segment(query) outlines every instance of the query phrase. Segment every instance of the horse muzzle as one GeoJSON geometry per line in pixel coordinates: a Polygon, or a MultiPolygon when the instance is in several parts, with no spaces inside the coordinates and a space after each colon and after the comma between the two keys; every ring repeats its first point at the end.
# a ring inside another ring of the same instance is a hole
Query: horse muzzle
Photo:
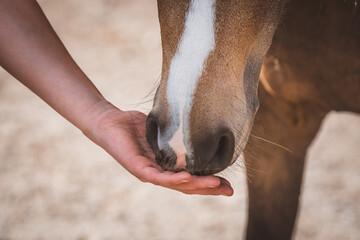
{"type": "MultiPolygon", "coordinates": [[[[180,134],[177,137],[173,130],[173,132],[169,133],[169,127],[163,126],[159,120],[159,117],[153,112],[149,114],[147,119],[146,136],[148,142],[155,154],[157,163],[165,170],[177,172],[178,171],[186,171],[195,175],[211,175],[219,172],[231,165],[235,149],[235,138],[231,128],[224,126],[219,126],[214,129],[212,128],[202,133],[200,137],[191,137],[191,134],[180,134]],[[175,141],[179,142],[184,145],[183,151],[181,147],[177,147],[171,143],[175,141]],[[179,138],[177,140],[173,138],[179,138]]],[[[178,131],[189,131],[189,129],[184,128],[182,129],[178,129],[178,131]]]]}

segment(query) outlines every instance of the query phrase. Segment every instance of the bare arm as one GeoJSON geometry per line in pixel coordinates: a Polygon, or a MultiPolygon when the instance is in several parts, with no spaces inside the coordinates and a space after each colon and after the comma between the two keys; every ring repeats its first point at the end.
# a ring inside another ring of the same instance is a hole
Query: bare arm
{"type": "Polygon", "coordinates": [[[10,1],[2,0],[0,3],[0,64],[15,77],[39,96],[52,107],[72,123],[81,129],[86,128],[86,122],[82,117],[89,107],[100,101],[105,100],[100,93],[92,83],[76,64],[67,51],[55,33],[36,1],[22,0],[14,0],[10,1]]]}
{"type": "Polygon", "coordinates": [[[52,28],[41,9],[35,0],[0,0],[0,65],[40,97],[59,113],[81,130],[84,134],[114,157],[117,161],[131,173],[142,181],[149,182],[186,193],[193,194],[220,195],[231,195],[233,191],[229,183],[225,180],[214,176],[202,177],[196,177],[184,172],[174,173],[164,171],[153,161],[153,155],[145,139],[145,115],[137,111],[127,112],[121,111],[108,102],[106,100],[77,65],[71,57],[52,28]]]}

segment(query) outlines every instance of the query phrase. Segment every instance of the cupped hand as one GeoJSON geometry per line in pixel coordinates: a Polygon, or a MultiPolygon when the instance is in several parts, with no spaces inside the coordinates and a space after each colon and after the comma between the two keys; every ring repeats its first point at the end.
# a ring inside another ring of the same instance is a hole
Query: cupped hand
{"type": "Polygon", "coordinates": [[[86,116],[92,125],[84,132],[87,136],[111,155],[126,169],[133,175],[143,182],[147,182],[182,192],[186,194],[219,195],[232,196],[233,190],[229,182],[221,177],[213,176],[194,176],[186,172],[172,172],[163,170],[155,161],[155,157],[145,138],[146,130],[146,115],[137,111],[121,111],[109,103],[104,101],[99,103],[90,110],[86,116]]]}

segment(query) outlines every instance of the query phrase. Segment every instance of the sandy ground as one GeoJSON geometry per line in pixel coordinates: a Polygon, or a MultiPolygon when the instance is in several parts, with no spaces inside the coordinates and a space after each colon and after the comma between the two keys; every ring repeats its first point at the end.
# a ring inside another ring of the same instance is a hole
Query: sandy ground
{"type": "MultiPolygon", "coordinates": [[[[225,174],[235,186],[235,194],[232,198],[190,196],[142,183],[129,174],[102,150],[84,137],[82,133],[63,119],[32,93],[0,68],[0,239],[76,239],[80,240],[113,239],[131,239],[135,240],[158,239],[180,240],[217,239],[242,239],[246,222],[246,190],[243,170],[231,170],[225,174]]],[[[122,109],[138,109],[146,112],[150,109],[151,103],[140,104],[159,77],[161,66],[161,50],[155,0],[90,0],[86,1],[64,0],[41,0],[40,4],[74,58],[109,100],[122,109]]],[[[324,122],[322,129],[309,151],[301,207],[295,239],[324,239],[331,240],[360,239],[360,117],[350,113],[331,113],[324,122]]]]}

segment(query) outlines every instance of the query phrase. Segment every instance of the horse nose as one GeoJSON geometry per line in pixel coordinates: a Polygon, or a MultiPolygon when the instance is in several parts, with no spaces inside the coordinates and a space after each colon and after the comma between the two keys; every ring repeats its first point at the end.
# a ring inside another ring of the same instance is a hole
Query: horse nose
{"type": "Polygon", "coordinates": [[[193,174],[198,175],[208,175],[213,174],[219,172],[223,170],[230,165],[233,157],[235,146],[235,140],[233,132],[228,128],[222,128],[214,133],[205,135],[206,136],[202,140],[194,142],[194,153],[193,170],[193,174]]]}
{"type": "Polygon", "coordinates": [[[159,125],[157,119],[154,114],[150,113],[147,118],[146,121],[146,138],[150,146],[153,150],[155,153],[159,152],[158,141],[158,129],[159,125]]]}
{"type": "MultiPolygon", "coordinates": [[[[228,128],[223,127],[214,132],[214,131],[203,134],[201,139],[194,136],[194,140],[191,145],[193,146],[193,152],[188,155],[188,153],[184,156],[186,163],[186,169],[191,173],[197,175],[210,175],[221,171],[230,165],[233,157],[235,146],[235,140],[233,132],[228,128]]],[[[159,139],[158,135],[161,130],[161,123],[159,123],[157,115],[153,113],[150,113],[147,118],[146,123],[146,138],[155,155],[157,163],[165,169],[168,170],[176,170],[175,167],[177,163],[177,155],[172,148],[167,145],[167,147],[159,147],[158,139],[159,139]]]]}
{"type": "Polygon", "coordinates": [[[174,168],[176,164],[177,160],[177,156],[175,152],[170,148],[168,147],[165,149],[160,149],[158,141],[158,135],[160,131],[161,127],[157,117],[155,113],[150,113],[147,118],[146,123],[146,138],[150,146],[154,152],[155,154],[156,162],[162,167],[166,170],[176,170],[174,168]]]}

